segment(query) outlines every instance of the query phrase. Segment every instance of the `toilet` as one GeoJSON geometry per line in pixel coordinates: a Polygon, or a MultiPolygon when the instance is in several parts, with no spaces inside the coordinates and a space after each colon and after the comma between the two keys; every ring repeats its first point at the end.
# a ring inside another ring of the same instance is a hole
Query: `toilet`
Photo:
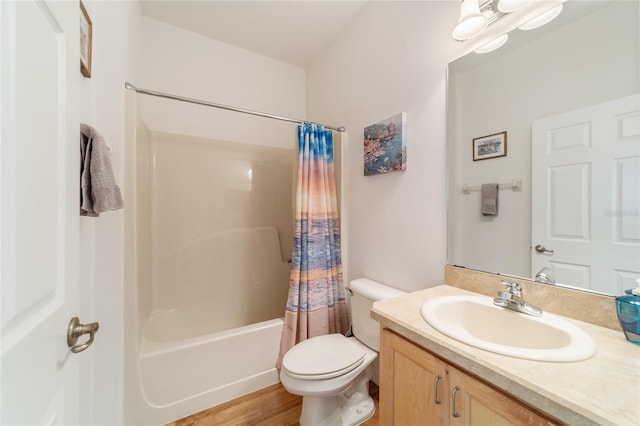
{"type": "Polygon", "coordinates": [[[374,402],[369,394],[369,382],[372,378],[377,384],[378,370],[377,358],[380,342],[379,323],[370,317],[370,312],[373,302],[405,294],[404,292],[365,278],[350,281],[349,287],[353,337],[346,337],[340,334],[333,334],[314,337],[299,343],[289,350],[283,358],[280,376],[281,383],[289,393],[302,396],[303,400],[300,426],[315,426],[358,425],[370,418],[375,410],[374,402]]]}

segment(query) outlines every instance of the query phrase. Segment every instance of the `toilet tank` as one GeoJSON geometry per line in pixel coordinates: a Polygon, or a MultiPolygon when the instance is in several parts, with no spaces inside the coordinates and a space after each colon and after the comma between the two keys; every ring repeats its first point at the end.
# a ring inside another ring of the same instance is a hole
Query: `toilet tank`
{"type": "Polygon", "coordinates": [[[370,348],[378,352],[380,347],[380,327],[379,323],[371,318],[370,311],[375,301],[386,299],[398,296],[407,293],[366,278],[361,278],[351,281],[348,287],[351,291],[350,296],[350,301],[352,324],[352,331],[355,337],[370,348]]]}

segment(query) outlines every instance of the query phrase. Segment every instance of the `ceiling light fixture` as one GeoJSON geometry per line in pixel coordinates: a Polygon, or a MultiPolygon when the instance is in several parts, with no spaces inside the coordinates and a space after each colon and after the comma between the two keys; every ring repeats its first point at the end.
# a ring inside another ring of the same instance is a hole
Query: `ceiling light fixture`
{"type": "Polygon", "coordinates": [[[508,34],[504,34],[474,50],[474,52],[481,54],[488,53],[492,51],[496,50],[505,44],[508,40],[508,34]]]}
{"type": "MultiPolygon", "coordinates": [[[[521,22],[529,16],[544,7],[543,2],[537,4],[531,0],[461,0],[459,20],[452,33],[454,40],[464,41],[480,35],[486,28],[505,17],[519,10],[520,17],[513,20],[521,22]]],[[[567,0],[554,0],[555,6],[525,23],[521,25],[518,29],[527,30],[537,28],[549,22],[559,15],[563,8],[562,2],[567,0]]],[[[508,35],[503,35],[479,47],[475,52],[486,53],[502,46],[508,39],[508,35]]],[[[548,8],[549,2],[545,2],[548,8]]]]}
{"type": "Polygon", "coordinates": [[[521,30],[530,30],[538,28],[548,23],[557,17],[561,13],[564,5],[560,4],[543,13],[530,20],[524,24],[518,27],[521,30]]]}
{"type": "Polygon", "coordinates": [[[488,18],[480,13],[479,0],[463,0],[461,6],[459,20],[452,33],[452,37],[457,40],[467,40],[481,33],[488,25],[488,18]]]}

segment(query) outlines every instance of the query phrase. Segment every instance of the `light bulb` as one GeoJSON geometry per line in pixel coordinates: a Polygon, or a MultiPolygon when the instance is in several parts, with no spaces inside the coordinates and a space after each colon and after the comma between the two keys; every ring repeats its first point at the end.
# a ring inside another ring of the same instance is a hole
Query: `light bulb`
{"type": "Polygon", "coordinates": [[[488,26],[488,19],[480,13],[478,0],[464,0],[461,5],[460,17],[458,23],[452,33],[452,37],[457,40],[467,40],[481,33],[488,26]]]}
{"type": "Polygon", "coordinates": [[[474,52],[482,54],[490,52],[496,50],[505,44],[508,40],[508,34],[504,34],[474,50],[474,52]]]}

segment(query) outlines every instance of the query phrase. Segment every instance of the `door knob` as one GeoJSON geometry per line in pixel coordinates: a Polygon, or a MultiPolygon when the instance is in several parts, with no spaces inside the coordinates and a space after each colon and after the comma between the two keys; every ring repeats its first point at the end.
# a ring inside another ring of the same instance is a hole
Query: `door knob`
{"type": "Polygon", "coordinates": [[[546,253],[553,254],[554,252],[554,250],[549,250],[547,249],[543,246],[539,244],[534,247],[537,253],[546,253]]]}
{"type": "Polygon", "coordinates": [[[73,353],[78,353],[88,348],[93,342],[95,333],[97,333],[99,326],[98,322],[87,324],[80,324],[78,317],[73,317],[70,321],[68,328],[67,339],[67,343],[73,353]],[[84,344],[76,345],[78,338],[85,334],[90,334],[88,339],[84,344]]]}

